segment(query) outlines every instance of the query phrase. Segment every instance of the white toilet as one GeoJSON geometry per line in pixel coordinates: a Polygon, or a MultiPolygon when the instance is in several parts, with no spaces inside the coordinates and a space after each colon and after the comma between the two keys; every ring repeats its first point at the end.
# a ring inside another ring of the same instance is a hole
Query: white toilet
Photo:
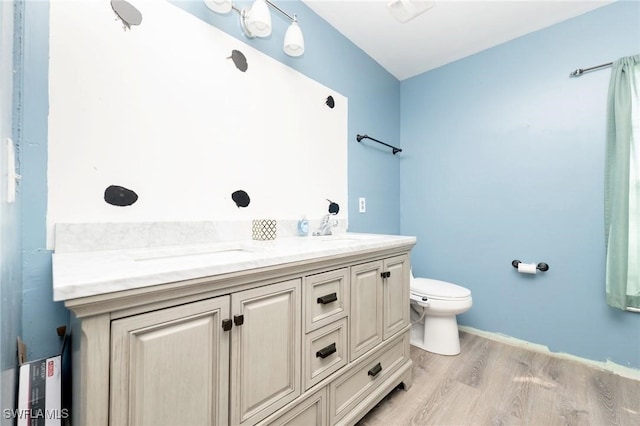
{"type": "Polygon", "coordinates": [[[472,307],[472,299],[470,290],[464,287],[450,283],[433,279],[421,278],[415,278],[411,271],[410,296],[412,323],[410,344],[430,352],[443,355],[456,355],[460,353],[459,335],[457,325],[456,315],[465,312],[472,307]]]}

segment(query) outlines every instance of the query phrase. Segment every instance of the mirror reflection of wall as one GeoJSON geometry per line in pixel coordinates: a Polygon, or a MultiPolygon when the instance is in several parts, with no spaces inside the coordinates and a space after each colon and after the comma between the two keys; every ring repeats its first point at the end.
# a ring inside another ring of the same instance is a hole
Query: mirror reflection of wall
{"type": "MultiPolygon", "coordinates": [[[[345,97],[234,38],[168,2],[131,2],[143,17],[141,24],[123,32],[121,20],[114,16],[126,2],[52,2],[50,6],[50,86],[48,224],[50,243],[54,223],[220,220],[249,220],[259,218],[297,219],[303,214],[319,219],[327,211],[327,197],[345,207],[347,203],[347,101],[345,97]],[[105,201],[105,188],[121,187],[136,193],[137,201],[120,207],[105,201]],[[241,209],[232,195],[240,189],[250,197],[250,204],[241,209]]],[[[346,207],[339,215],[346,223],[346,207]]]]}

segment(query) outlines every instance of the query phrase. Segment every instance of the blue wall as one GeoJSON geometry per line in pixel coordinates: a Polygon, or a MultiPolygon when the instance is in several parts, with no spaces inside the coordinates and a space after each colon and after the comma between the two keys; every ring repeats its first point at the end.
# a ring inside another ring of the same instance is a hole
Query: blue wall
{"type": "MultiPolygon", "coordinates": [[[[0,5],[0,144],[0,210],[0,408],[9,408],[14,406],[15,396],[15,379],[17,375],[16,360],[17,338],[21,332],[21,306],[22,300],[21,267],[20,214],[21,204],[18,198],[15,203],[7,203],[7,191],[6,154],[4,144],[7,138],[14,138],[13,107],[13,64],[19,62],[19,58],[13,59],[13,43],[12,22],[16,21],[14,27],[21,26],[19,10],[14,17],[13,4],[3,1],[0,5]]],[[[2,415],[0,425],[13,425],[12,419],[6,419],[2,415]]]]}
{"type": "Polygon", "coordinates": [[[15,112],[19,118],[18,144],[21,148],[21,197],[24,206],[21,219],[23,230],[22,248],[23,272],[23,297],[22,316],[23,338],[28,347],[28,359],[34,359],[57,353],[60,348],[60,341],[56,333],[56,327],[68,323],[69,315],[62,303],[53,303],[51,272],[51,251],[46,250],[47,161],[48,107],[48,49],[49,7],[47,2],[26,1],[23,5],[24,9],[24,30],[20,35],[23,39],[22,81],[19,87],[22,107],[15,112]]]}
{"type": "MultiPolygon", "coordinates": [[[[305,36],[306,52],[301,58],[291,58],[282,53],[282,41],[289,22],[280,15],[272,13],[273,35],[267,39],[248,40],[242,35],[237,14],[219,15],[211,12],[201,0],[172,2],[183,9],[348,97],[349,104],[348,141],[349,215],[351,232],[400,233],[399,159],[387,151],[357,143],[354,136],[358,133],[367,133],[383,140],[398,141],[400,136],[400,83],[373,60],[299,1],[274,1],[290,14],[297,14],[305,36]],[[358,214],[357,198],[361,196],[367,197],[367,214],[358,214]]],[[[23,336],[28,345],[30,358],[45,356],[58,350],[59,343],[54,327],[68,322],[68,313],[62,304],[52,302],[51,251],[46,250],[47,155],[48,75],[48,3],[28,1],[25,7],[25,33],[23,133],[21,141],[23,148],[23,199],[26,207],[22,218],[24,230],[24,271],[23,336]]],[[[240,1],[241,7],[251,3],[240,1]]],[[[186,49],[190,42],[184,39],[186,49]]],[[[328,163],[327,173],[332,172],[328,163]]]]}
{"type": "Polygon", "coordinates": [[[419,237],[411,260],[417,274],[462,284],[470,289],[475,303],[469,312],[460,316],[460,323],[486,331],[497,332],[593,360],[609,360],[625,366],[640,368],[640,315],[610,308],[605,304],[603,214],[603,184],[606,102],[610,69],[586,74],[579,78],[569,78],[569,72],[640,53],[640,3],[622,1],[613,4],[401,82],[401,136],[404,152],[401,173],[401,233],[419,237]],[[510,265],[513,258],[526,262],[548,262],[550,271],[533,276],[520,274],[510,265]]]}

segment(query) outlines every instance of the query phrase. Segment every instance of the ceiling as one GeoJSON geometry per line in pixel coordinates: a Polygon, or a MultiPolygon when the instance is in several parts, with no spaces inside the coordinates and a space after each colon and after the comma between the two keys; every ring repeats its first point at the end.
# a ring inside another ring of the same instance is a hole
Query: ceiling
{"type": "Polygon", "coordinates": [[[301,0],[310,8],[375,60],[399,80],[403,80],[529,33],[549,26],[611,3],[614,0],[504,0],[498,1],[476,0],[436,0],[432,8],[405,23],[398,22],[386,8],[390,0],[301,0]]]}

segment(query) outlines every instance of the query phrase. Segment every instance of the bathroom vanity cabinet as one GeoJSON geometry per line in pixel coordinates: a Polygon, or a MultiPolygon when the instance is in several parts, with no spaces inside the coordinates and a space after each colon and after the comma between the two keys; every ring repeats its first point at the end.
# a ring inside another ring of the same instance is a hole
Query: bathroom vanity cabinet
{"type": "Polygon", "coordinates": [[[66,300],[65,305],[72,310],[73,374],[73,421],[80,425],[276,425],[293,424],[316,425],[353,424],[395,387],[402,383],[407,390],[411,385],[411,361],[409,357],[409,253],[415,238],[390,244],[361,245],[351,250],[336,250],[336,254],[313,257],[185,280],[169,281],[160,284],[105,292],[66,300]]]}
{"type": "Polygon", "coordinates": [[[274,409],[283,406],[300,395],[300,278],[279,283],[222,296],[114,320],[111,324],[110,420],[115,425],[207,425],[228,424],[228,416],[233,424],[254,424],[253,419],[266,409],[274,409]],[[233,408],[228,412],[228,404],[231,400],[233,408]]]}

